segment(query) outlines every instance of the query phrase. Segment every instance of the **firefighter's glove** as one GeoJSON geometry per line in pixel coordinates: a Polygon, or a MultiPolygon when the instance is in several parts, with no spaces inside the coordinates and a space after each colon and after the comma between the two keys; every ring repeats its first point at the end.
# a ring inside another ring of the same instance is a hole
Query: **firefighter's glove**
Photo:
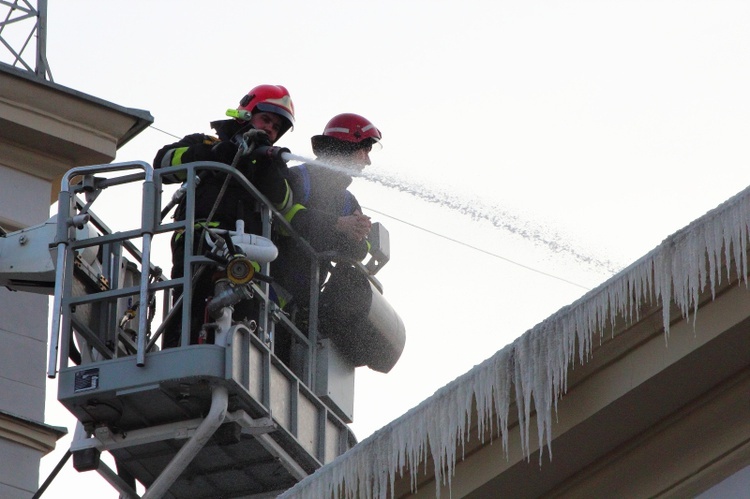
{"type": "Polygon", "coordinates": [[[231,165],[232,164],[238,149],[237,145],[229,141],[221,141],[212,147],[211,154],[212,152],[212,160],[222,163],[231,165]]]}
{"type": "Polygon", "coordinates": [[[243,134],[243,139],[250,149],[255,149],[262,146],[271,146],[272,144],[270,138],[266,132],[262,130],[255,129],[251,129],[243,134]]]}

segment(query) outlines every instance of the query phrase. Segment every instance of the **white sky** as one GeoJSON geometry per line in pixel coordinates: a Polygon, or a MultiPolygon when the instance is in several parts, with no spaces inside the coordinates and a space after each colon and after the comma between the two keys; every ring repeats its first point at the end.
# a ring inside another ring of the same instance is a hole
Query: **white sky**
{"type": "MultiPolygon", "coordinates": [[[[371,171],[401,176],[418,190],[446,192],[488,216],[498,216],[515,227],[547,236],[597,260],[610,260],[622,268],[643,255],[669,235],[749,185],[747,134],[750,130],[750,31],[750,4],[743,1],[677,0],[462,1],[448,0],[356,2],[336,1],[144,1],[117,2],[52,0],[49,6],[47,55],[55,82],[123,106],[151,111],[157,128],[178,136],[210,130],[208,126],[258,83],[285,84],[297,109],[297,127],[278,142],[300,155],[310,156],[309,136],[319,133],[330,117],[341,112],[356,112],[369,118],[384,132],[383,150],[373,154],[371,171]]],[[[586,291],[561,279],[592,289],[612,274],[442,206],[358,179],[351,188],[364,207],[390,230],[392,261],[378,274],[388,299],[406,323],[407,345],[399,364],[388,375],[358,369],[353,430],[360,440],[397,417],[586,291]],[[503,257],[497,258],[418,229],[415,225],[503,257]]],[[[81,498],[118,496],[97,474],[77,475],[70,464],[46,494],[59,498],[75,485],[81,498]]],[[[175,139],[149,128],[120,151],[115,161],[152,160],[157,149],[175,139]]],[[[72,427],[71,419],[50,393],[46,423],[72,427]]],[[[44,479],[70,443],[66,438],[44,462],[40,476],[44,479]]]]}

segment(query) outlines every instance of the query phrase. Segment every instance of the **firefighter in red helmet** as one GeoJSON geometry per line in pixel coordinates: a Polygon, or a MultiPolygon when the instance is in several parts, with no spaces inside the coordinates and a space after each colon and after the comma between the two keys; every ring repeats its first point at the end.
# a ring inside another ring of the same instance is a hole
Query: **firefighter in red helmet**
{"type": "Polygon", "coordinates": [[[330,162],[341,163],[346,168],[352,168],[360,171],[370,164],[369,154],[374,146],[379,146],[382,136],[379,130],[367,119],[359,115],[351,113],[344,113],[336,116],[328,122],[322,135],[313,136],[311,140],[313,151],[317,157],[330,162]]]}
{"type": "MultiPolygon", "coordinates": [[[[333,117],[326,125],[322,134],[313,136],[311,140],[313,151],[320,162],[338,167],[331,169],[313,164],[303,164],[289,169],[287,179],[293,194],[293,205],[283,213],[295,230],[318,252],[332,251],[339,255],[359,262],[367,256],[368,248],[367,237],[371,228],[370,218],[364,214],[355,196],[348,190],[353,178],[346,171],[359,172],[371,163],[369,155],[374,146],[380,146],[381,132],[367,119],[354,113],[344,113],[333,117]]],[[[297,322],[303,327],[310,296],[310,275],[311,263],[308,255],[290,237],[278,237],[279,256],[273,265],[272,271],[282,306],[300,318],[297,322]]],[[[323,261],[320,265],[320,284],[323,284],[332,267],[331,261],[323,261]]]]}
{"type": "MultiPolygon", "coordinates": [[[[216,131],[216,136],[199,133],[189,135],[177,142],[165,146],[158,151],[154,160],[154,168],[167,168],[197,161],[212,161],[232,165],[242,140],[253,142],[253,146],[272,145],[294,126],[294,105],[286,88],[280,85],[259,85],[250,90],[241,100],[235,112],[228,113],[232,118],[211,122],[211,127],[216,131]]],[[[233,230],[238,219],[244,220],[246,232],[259,234],[261,230],[261,218],[254,199],[234,180],[227,181],[227,175],[208,171],[196,188],[195,209],[196,229],[214,227],[233,230]]],[[[287,167],[283,160],[273,157],[251,155],[241,157],[234,165],[255,187],[281,210],[290,193],[285,179],[287,167]]],[[[202,272],[193,289],[191,343],[196,343],[205,312],[205,299],[214,291],[210,272],[202,272]]],[[[183,277],[185,249],[179,232],[172,238],[173,269],[172,278],[183,277]]],[[[178,346],[181,328],[179,321],[173,321],[165,330],[163,344],[165,348],[178,346]]],[[[243,314],[252,313],[252,304],[236,304],[234,317],[238,320],[246,318],[243,314]]],[[[185,181],[184,171],[162,177],[165,183],[185,181]]],[[[174,216],[176,220],[184,220],[186,205],[184,198],[178,205],[174,216]]],[[[202,229],[196,232],[196,248],[202,237],[202,229]]]]}

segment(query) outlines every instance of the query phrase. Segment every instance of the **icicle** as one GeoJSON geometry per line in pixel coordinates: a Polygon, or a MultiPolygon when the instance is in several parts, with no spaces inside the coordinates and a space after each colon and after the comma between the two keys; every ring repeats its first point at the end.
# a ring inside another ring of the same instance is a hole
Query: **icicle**
{"type": "Polygon", "coordinates": [[[484,441],[486,434],[494,435],[495,425],[502,438],[503,451],[508,455],[508,426],[511,397],[515,394],[522,451],[528,460],[532,449],[529,437],[532,406],[536,412],[540,465],[545,444],[552,459],[552,412],[567,389],[567,370],[574,364],[575,354],[582,365],[592,356],[594,334],[599,333],[601,340],[607,324],[613,329],[619,316],[628,324],[638,320],[640,307],[661,303],[665,341],[668,341],[672,302],[677,306],[683,318],[695,321],[701,293],[708,287],[713,298],[724,273],[730,278],[734,261],[740,281],[748,285],[748,250],[750,226],[750,189],[747,189],[666,239],[662,244],[611,279],[527,332],[484,362],[439,390],[432,396],[280,496],[307,498],[332,497],[385,499],[394,488],[397,477],[410,473],[412,491],[416,486],[421,462],[426,464],[428,451],[433,459],[437,496],[443,484],[450,489],[460,444],[462,452],[471,427],[472,401],[476,403],[478,436],[484,441]]]}

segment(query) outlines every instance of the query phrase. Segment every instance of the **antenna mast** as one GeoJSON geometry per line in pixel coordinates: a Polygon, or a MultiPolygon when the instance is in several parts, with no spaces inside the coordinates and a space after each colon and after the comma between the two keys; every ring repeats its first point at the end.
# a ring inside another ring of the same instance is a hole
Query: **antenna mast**
{"type": "Polygon", "coordinates": [[[32,72],[39,78],[52,82],[53,80],[46,57],[47,11],[47,0],[14,0],[13,2],[0,0],[0,62],[32,72]],[[37,43],[32,43],[35,37],[37,43]],[[36,9],[32,4],[36,2],[36,9]]]}

